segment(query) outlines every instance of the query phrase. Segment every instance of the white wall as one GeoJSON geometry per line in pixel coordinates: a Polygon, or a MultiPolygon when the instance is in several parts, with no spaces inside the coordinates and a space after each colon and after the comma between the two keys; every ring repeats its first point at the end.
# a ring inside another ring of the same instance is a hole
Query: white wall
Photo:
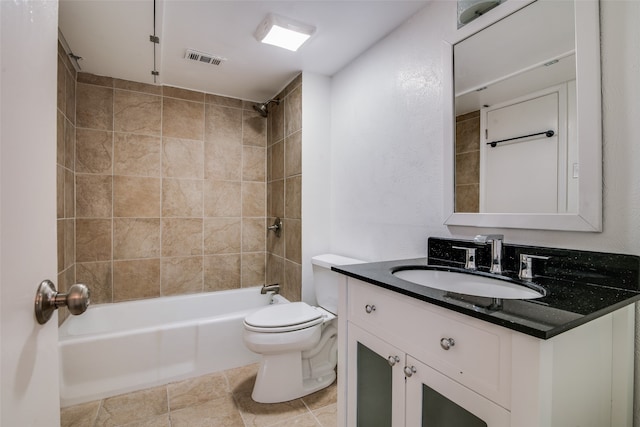
{"type": "MultiPolygon", "coordinates": [[[[495,230],[466,227],[443,227],[443,138],[442,111],[443,89],[442,38],[452,28],[451,2],[435,1],[336,75],[332,79],[331,131],[331,251],[371,261],[388,259],[425,256],[426,238],[430,236],[470,238],[476,234],[495,230]]],[[[603,233],[592,233],[496,229],[511,243],[633,254],[640,254],[640,123],[640,50],[637,45],[640,35],[637,19],[640,15],[640,1],[601,0],[603,119],[603,192],[603,233]]],[[[636,372],[640,372],[640,336],[636,332],[636,372]]],[[[635,424],[640,427],[640,409],[635,409],[635,424]]],[[[636,389],[640,395],[639,376],[636,373],[636,389]]]]}

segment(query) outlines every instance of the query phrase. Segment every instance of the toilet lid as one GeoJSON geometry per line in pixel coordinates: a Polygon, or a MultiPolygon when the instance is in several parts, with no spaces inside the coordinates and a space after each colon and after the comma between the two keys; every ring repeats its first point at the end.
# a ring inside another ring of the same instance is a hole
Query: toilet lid
{"type": "Polygon", "coordinates": [[[289,327],[307,324],[306,326],[312,326],[322,321],[322,316],[321,312],[303,302],[291,302],[293,303],[276,304],[259,310],[249,315],[245,319],[245,324],[255,327],[262,328],[276,328],[289,327]]]}

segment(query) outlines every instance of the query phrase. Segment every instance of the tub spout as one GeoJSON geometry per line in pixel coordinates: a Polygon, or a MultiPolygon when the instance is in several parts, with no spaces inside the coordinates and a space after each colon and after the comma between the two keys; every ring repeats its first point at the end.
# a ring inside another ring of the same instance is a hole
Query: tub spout
{"type": "Polygon", "coordinates": [[[280,290],[279,284],[266,285],[266,284],[262,286],[261,290],[261,294],[265,294],[268,292],[272,292],[276,294],[279,294],[279,290],[280,290]]]}

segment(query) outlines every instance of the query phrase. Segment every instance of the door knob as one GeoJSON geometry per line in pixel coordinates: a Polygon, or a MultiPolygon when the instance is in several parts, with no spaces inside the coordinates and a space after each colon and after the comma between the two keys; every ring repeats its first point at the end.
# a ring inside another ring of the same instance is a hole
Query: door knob
{"type": "Polygon", "coordinates": [[[45,324],[52,317],[53,313],[57,308],[66,306],[71,314],[78,315],[85,312],[90,303],[90,292],[88,287],[83,284],[76,284],[72,285],[67,293],[63,293],[57,292],[54,284],[48,280],[44,280],[39,286],[36,294],[35,303],[35,315],[39,324],[45,324]]]}

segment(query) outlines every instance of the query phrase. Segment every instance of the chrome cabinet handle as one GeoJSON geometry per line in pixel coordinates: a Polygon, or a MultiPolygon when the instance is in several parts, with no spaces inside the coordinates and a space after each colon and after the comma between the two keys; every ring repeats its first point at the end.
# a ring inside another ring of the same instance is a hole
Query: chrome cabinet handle
{"type": "Polygon", "coordinates": [[[415,366],[405,366],[404,368],[404,372],[406,377],[410,377],[415,373],[417,372],[415,366]]]}
{"type": "Polygon", "coordinates": [[[448,350],[455,345],[455,342],[453,338],[442,338],[440,341],[440,345],[444,350],[448,350]]]}
{"type": "Polygon", "coordinates": [[[374,305],[367,304],[365,307],[365,309],[366,313],[370,313],[369,314],[375,311],[376,311],[376,306],[374,305]]]}
{"type": "Polygon", "coordinates": [[[389,356],[387,360],[389,365],[393,367],[396,363],[400,362],[400,358],[397,356],[389,356]]]}
{"type": "Polygon", "coordinates": [[[35,303],[35,316],[39,324],[45,324],[52,317],[53,313],[57,308],[66,306],[71,314],[78,315],[85,312],[90,303],[90,292],[88,287],[83,284],[75,284],[70,287],[68,293],[63,293],[57,292],[54,284],[48,280],[44,280],[39,286],[36,294],[35,303]]]}

